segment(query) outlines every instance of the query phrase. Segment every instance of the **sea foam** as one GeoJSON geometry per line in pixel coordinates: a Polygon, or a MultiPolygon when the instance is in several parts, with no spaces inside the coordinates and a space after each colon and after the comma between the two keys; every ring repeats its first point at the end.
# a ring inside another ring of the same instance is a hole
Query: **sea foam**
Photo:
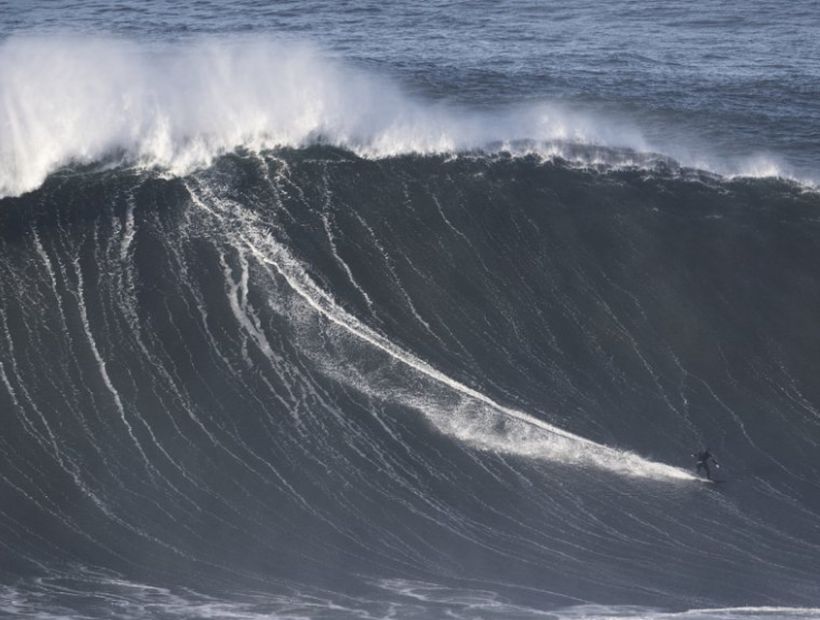
{"type": "MultiPolygon", "coordinates": [[[[205,39],[174,43],[140,42],[108,38],[15,36],[0,44],[0,197],[19,194],[37,188],[49,174],[65,165],[92,163],[114,158],[123,163],[160,168],[178,176],[209,164],[215,156],[241,148],[252,150],[323,143],[344,147],[363,157],[385,157],[411,153],[426,154],[471,151],[522,151],[598,163],[612,157],[595,150],[578,152],[577,144],[623,149],[620,163],[632,164],[631,154],[653,151],[635,124],[583,114],[548,101],[487,111],[460,108],[411,96],[391,80],[330,58],[314,45],[266,39],[205,39]]],[[[778,170],[757,161],[756,169],[775,175],[778,170]]]]}

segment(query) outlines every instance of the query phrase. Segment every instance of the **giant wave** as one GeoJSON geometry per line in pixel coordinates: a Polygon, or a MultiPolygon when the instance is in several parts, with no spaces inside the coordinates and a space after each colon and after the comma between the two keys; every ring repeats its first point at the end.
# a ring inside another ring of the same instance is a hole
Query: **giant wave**
{"type": "Polygon", "coordinates": [[[430,616],[654,615],[799,617],[816,612],[817,538],[817,346],[812,309],[819,298],[816,194],[777,179],[721,179],[707,174],[633,168],[593,171],[538,157],[414,155],[369,159],[327,145],[230,154],[180,178],[128,167],[65,169],[34,191],[0,203],[0,394],[5,430],[0,438],[4,609],[15,613],[100,616],[114,603],[124,619],[148,610],[171,617],[221,614],[331,617],[430,616]],[[707,443],[720,454],[729,481],[720,488],[699,484],[686,471],[690,450],[707,443]]]}
{"type": "Polygon", "coordinates": [[[41,617],[563,617],[804,618],[817,614],[820,408],[817,309],[820,305],[818,196],[764,161],[756,179],[750,161],[725,161],[646,142],[637,125],[545,102],[504,109],[470,109],[411,96],[387,78],[333,59],[314,47],[255,39],[161,43],[100,39],[15,37],[0,45],[0,359],[0,612],[41,617]],[[694,480],[690,452],[706,444],[719,455],[727,482],[719,487],[694,480]]]}

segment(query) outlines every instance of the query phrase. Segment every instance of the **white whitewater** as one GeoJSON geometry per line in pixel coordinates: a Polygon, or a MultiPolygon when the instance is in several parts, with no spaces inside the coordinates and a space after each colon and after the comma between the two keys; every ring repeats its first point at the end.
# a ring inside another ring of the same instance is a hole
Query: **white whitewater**
{"type": "Polygon", "coordinates": [[[0,197],[19,194],[38,188],[49,174],[65,165],[106,160],[161,169],[177,176],[207,165],[218,155],[241,148],[253,151],[283,146],[298,147],[319,142],[339,146],[365,157],[384,157],[410,153],[429,154],[483,150],[565,157],[586,164],[640,165],[658,159],[649,152],[660,152],[690,164],[728,174],[739,173],[762,177],[781,173],[768,159],[729,163],[676,152],[676,145],[649,145],[633,122],[612,118],[596,118],[547,101],[489,111],[462,109],[411,97],[391,81],[330,59],[313,45],[256,38],[195,40],[182,43],[152,43],[100,38],[15,36],[0,44],[0,197]],[[599,147],[625,149],[618,156],[599,147]],[[592,147],[578,152],[577,145],[592,147]]]}

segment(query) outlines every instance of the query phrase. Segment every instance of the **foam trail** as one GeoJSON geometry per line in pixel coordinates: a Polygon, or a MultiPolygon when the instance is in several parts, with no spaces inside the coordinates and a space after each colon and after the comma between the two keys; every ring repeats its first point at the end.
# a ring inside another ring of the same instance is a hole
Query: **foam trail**
{"type": "MultiPolygon", "coordinates": [[[[262,248],[255,240],[244,234],[240,239],[259,262],[271,266],[311,308],[342,329],[425,376],[505,416],[546,432],[552,439],[552,455],[529,450],[528,455],[545,457],[581,465],[586,465],[634,476],[661,479],[694,480],[695,477],[681,469],[645,459],[631,452],[615,449],[563,430],[524,412],[502,405],[484,394],[446,375],[419,358],[397,346],[362,323],[344,310],[325,292],[318,287],[293,258],[268,236],[259,241],[268,247],[262,248]]],[[[470,436],[452,427],[447,430],[486,448],[498,448],[478,437],[470,436]]]]}
{"type": "MultiPolygon", "coordinates": [[[[442,431],[485,449],[512,452],[535,458],[543,458],[581,466],[591,466],[629,476],[671,480],[695,480],[696,478],[682,469],[648,460],[630,452],[609,447],[561,429],[524,412],[504,406],[478,391],[448,376],[424,361],[397,346],[361,322],[338,305],[329,294],[320,288],[304,270],[299,262],[267,233],[259,233],[254,228],[254,217],[245,211],[237,212],[211,194],[208,199],[216,204],[210,206],[199,196],[192,184],[185,183],[193,204],[221,222],[228,218],[239,217],[243,229],[237,232],[236,244],[245,247],[258,262],[271,268],[285,280],[290,288],[315,311],[346,332],[381,351],[424,376],[489,409],[522,423],[526,427],[545,432],[551,438],[551,442],[533,441],[528,435],[519,433],[513,437],[514,442],[494,442],[487,439],[485,428],[460,425],[458,411],[443,416],[420,397],[399,395],[399,400],[426,413],[442,431]]],[[[371,387],[357,383],[356,387],[367,392],[371,387]]],[[[336,373],[337,377],[349,381],[349,376],[342,376],[336,373]]]]}
{"type": "MultiPolygon", "coordinates": [[[[0,197],[37,189],[51,172],[71,163],[94,163],[112,159],[182,175],[209,164],[216,156],[241,148],[256,151],[284,146],[296,148],[319,142],[340,146],[364,157],[385,157],[411,153],[425,154],[476,151],[507,151],[568,159],[586,164],[652,165],[659,157],[648,153],[656,150],[677,157],[674,147],[665,151],[647,143],[638,128],[623,120],[596,118],[546,101],[491,111],[469,110],[415,99],[387,80],[329,59],[310,45],[264,39],[206,40],[174,44],[142,43],[118,39],[57,37],[44,38],[15,36],[0,44],[0,197]]],[[[758,158],[753,165],[727,165],[716,172],[775,174],[778,168],[758,158]]],[[[694,162],[716,169],[699,154],[694,162]]]]}

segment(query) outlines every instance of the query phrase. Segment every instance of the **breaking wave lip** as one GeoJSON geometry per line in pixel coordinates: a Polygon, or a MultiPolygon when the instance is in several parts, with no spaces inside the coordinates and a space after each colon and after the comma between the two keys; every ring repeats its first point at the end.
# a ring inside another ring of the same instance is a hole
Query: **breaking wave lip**
{"type": "Polygon", "coordinates": [[[318,143],[341,147],[363,157],[377,158],[411,154],[441,154],[477,151],[558,157],[587,165],[652,166],[662,152],[685,165],[729,176],[790,176],[768,156],[727,163],[649,145],[637,126],[627,121],[599,118],[548,101],[487,112],[464,109],[411,97],[391,81],[326,57],[315,45],[258,38],[205,39],[184,43],[151,43],[109,38],[14,36],[0,44],[0,197],[17,195],[38,188],[49,174],[67,165],[98,162],[117,153],[127,162],[181,176],[210,164],[219,155],[239,149],[258,151],[280,147],[301,147],[318,143]]]}

